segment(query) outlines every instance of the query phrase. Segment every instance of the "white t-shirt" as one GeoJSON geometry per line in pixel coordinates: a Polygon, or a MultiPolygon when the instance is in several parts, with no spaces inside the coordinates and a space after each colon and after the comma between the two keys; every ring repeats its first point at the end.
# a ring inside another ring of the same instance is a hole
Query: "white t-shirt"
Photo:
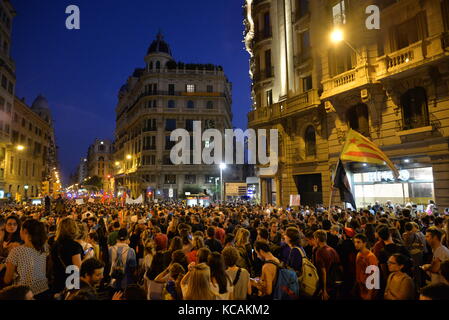
{"type": "Polygon", "coordinates": [[[227,285],[227,292],[222,294],[219,294],[219,288],[218,284],[213,284],[215,283],[211,282],[211,289],[217,296],[217,300],[230,300],[230,296],[233,291],[233,287],[231,282],[228,278],[227,285]]]}
{"type": "MultiPolygon", "coordinates": [[[[449,260],[449,249],[442,245],[433,251],[433,260],[438,259],[439,259],[441,263],[447,260],[449,260]]],[[[444,277],[441,274],[433,273],[431,275],[431,283],[433,284],[440,283],[444,283],[445,281],[444,277]]]]}

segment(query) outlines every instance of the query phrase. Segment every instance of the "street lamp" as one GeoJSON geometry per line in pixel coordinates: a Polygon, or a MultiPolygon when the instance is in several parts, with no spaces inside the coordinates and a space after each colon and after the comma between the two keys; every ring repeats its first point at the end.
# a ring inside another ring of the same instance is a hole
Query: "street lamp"
{"type": "Polygon", "coordinates": [[[349,42],[345,40],[344,33],[341,29],[337,28],[331,32],[330,38],[332,43],[336,44],[342,42],[342,41],[347,45],[359,56],[361,56],[361,55],[349,42]]]}
{"type": "Polygon", "coordinates": [[[16,148],[19,152],[20,151],[24,150],[25,147],[22,145],[17,145],[16,148]]]}
{"type": "Polygon", "coordinates": [[[121,164],[119,163],[121,162],[117,161],[115,162],[115,166],[119,167],[118,166],[121,164]]]}
{"type": "Polygon", "coordinates": [[[222,203],[223,201],[223,197],[224,199],[223,192],[223,170],[226,169],[226,164],[222,163],[219,165],[220,171],[220,199],[222,203]]]}
{"type": "Polygon", "coordinates": [[[131,160],[132,158],[132,157],[129,153],[126,157],[126,159],[131,160]]]}

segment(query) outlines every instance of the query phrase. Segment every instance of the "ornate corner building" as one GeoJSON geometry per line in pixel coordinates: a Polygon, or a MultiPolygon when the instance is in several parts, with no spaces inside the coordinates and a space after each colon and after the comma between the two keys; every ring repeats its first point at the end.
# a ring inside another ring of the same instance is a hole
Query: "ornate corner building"
{"type": "Polygon", "coordinates": [[[42,96],[38,96],[30,108],[23,99],[16,98],[15,93],[16,78],[15,73],[15,63],[10,55],[12,26],[12,21],[16,13],[10,1],[6,0],[0,2],[0,199],[12,198],[18,200],[28,197],[36,197],[43,194],[43,181],[48,181],[48,194],[51,189],[59,189],[60,185],[57,170],[57,150],[51,114],[47,100],[42,96]]]}
{"type": "MultiPolygon", "coordinates": [[[[308,205],[323,204],[327,206],[330,200],[331,178],[349,127],[373,140],[392,160],[401,172],[400,180],[395,182],[386,167],[359,163],[346,163],[350,170],[351,181],[357,204],[363,206],[377,201],[385,202],[426,204],[429,199],[434,199],[440,208],[449,207],[449,0],[384,0],[372,1],[380,11],[380,29],[368,29],[366,23],[370,15],[365,12],[369,4],[363,1],[339,0],[245,0],[245,43],[250,56],[250,74],[252,78],[253,107],[248,116],[249,128],[277,128],[279,132],[279,169],[276,175],[261,177],[261,202],[287,206],[291,194],[301,194],[301,204],[308,205]],[[332,42],[330,34],[339,29],[345,40],[332,42]]],[[[339,203],[338,192],[334,192],[332,203],[339,203]]]]}
{"type": "Polygon", "coordinates": [[[186,186],[194,186],[203,192],[205,188],[211,195],[219,173],[218,165],[189,164],[173,165],[170,159],[170,151],[176,143],[169,140],[171,132],[180,128],[185,129],[192,135],[194,121],[201,121],[201,129],[217,129],[223,134],[225,129],[232,128],[231,121],[232,87],[221,66],[206,64],[187,64],[173,60],[170,47],[159,33],[149,47],[145,59],[145,67],[136,69],[119,92],[119,100],[116,109],[117,114],[114,147],[114,182],[116,191],[127,191],[133,198],[145,193],[150,198],[168,199],[171,195],[176,200],[186,186]]]}

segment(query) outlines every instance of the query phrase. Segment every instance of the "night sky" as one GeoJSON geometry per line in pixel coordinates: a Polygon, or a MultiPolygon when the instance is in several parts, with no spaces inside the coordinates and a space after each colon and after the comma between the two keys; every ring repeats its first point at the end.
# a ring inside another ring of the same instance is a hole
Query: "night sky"
{"type": "Polygon", "coordinates": [[[12,57],[16,64],[16,95],[20,98],[25,97],[27,105],[31,105],[35,97],[41,93],[48,99],[53,116],[63,183],[68,183],[69,174],[74,172],[80,158],[85,156],[88,146],[97,138],[113,138],[118,90],[136,67],[144,67],[144,55],[160,28],[171,48],[175,60],[187,63],[209,63],[222,65],[228,78],[233,84],[233,126],[244,129],[247,125],[247,113],[250,108],[250,82],[248,72],[248,53],[244,50],[242,14],[243,0],[194,0],[190,1],[172,0],[157,1],[151,0],[132,0],[126,1],[110,0],[11,0],[17,12],[13,26],[12,57]],[[66,6],[79,5],[81,20],[81,30],[69,30],[65,28],[66,6]]]}

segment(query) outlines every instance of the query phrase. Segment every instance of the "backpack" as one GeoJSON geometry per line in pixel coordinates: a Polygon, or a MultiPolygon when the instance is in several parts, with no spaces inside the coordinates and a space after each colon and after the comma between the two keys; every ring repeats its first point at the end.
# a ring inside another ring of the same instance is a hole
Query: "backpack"
{"type": "MultiPolygon", "coordinates": [[[[118,249],[119,248],[116,248],[117,256],[114,264],[111,271],[111,278],[115,279],[119,281],[123,279],[125,275],[125,267],[123,263],[122,258],[124,252],[120,251],[120,255],[118,249]]],[[[127,254],[128,250],[125,250],[126,254],[127,254]]]]}
{"type": "Polygon", "coordinates": [[[313,297],[317,290],[319,283],[319,276],[316,268],[313,263],[309,260],[303,250],[297,248],[300,252],[302,259],[302,264],[301,273],[298,278],[299,288],[300,294],[309,297],[313,297]]]}
{"type": "Polygon", "coordinates": [[[282,268],[276,263],[272,261],[266,261],[266,263],[274,264],[277,268],[276,282],[275,283],[272,294],[273,294],[273,300],[295,300],[299,298],[299,288],[298,279],[296,274],[293,270],[285,269],[287,268],[282,268]]]}

